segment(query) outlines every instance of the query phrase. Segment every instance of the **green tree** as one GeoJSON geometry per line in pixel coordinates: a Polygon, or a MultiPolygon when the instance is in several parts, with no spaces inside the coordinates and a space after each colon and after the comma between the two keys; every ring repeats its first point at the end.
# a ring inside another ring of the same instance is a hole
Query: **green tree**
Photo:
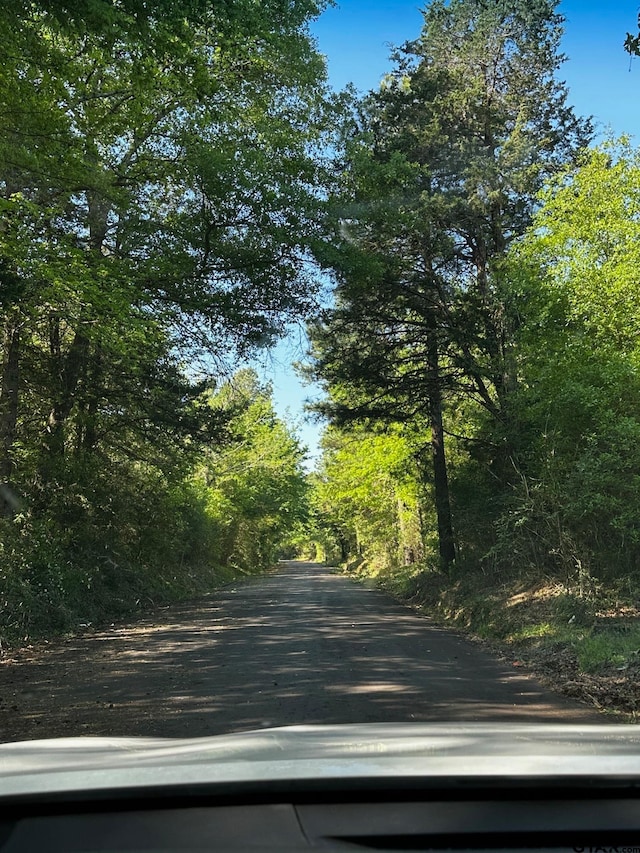
{"type": "Polygon", "coordinates": [[[420,485],[415,477],[411,447],[397,427],[386,433],[369,432],[360,427],[344,432],[330,426],[323,437],[323,455],[314,480],[313,502],[316,508],[319,531],[325,534],[321,543],[325,547],[333,539],[333,548],[326,549],[332,553],[336,551],[342,561],[365,559],[372,565],[383,568],[417,562],[423,555],[421,517],[422,513],[420,485]]]}
{"type": "Polygon", "coordinates": [[[317,284],[310,258],[325,235],[323,194],[330,178],[323,146],[330,124],[322,60],[309,37],[308,22],[322,6],[309,0],[222,3],[112,0],[0,3],[0,116],[0,493],[7,518],[2,519],[3,565],[18,603],[51,593],[50,610],[66,616],[72,587],[80,603],[87,590],[110,589],[111,602],[131,588],[172,587],[170,566],[214,564],[216,534],[207,511],[207,495],[190,476],[206,448],[231,442],[228,410],[203,404],[207,392],[232,361],[274,341],[291,318],[303,315],[314,302],[317,284]]]}
{"type": "Polygon", "coordinates": [[[348,162],[342,194],[334,200],[340,219],[332,260],[338,279],[336,306],[325,312],[312,330],[316,375],[323,378],[334,401],[324,408],[339,417],[367,416],[402,422],[418,417],[428,424],[442,564],[449,567],[455,559],[443,421],[444,402],[449,394],[469,396],[499,421],[509,417],[509,399],[515,380],[511,339],[511,318],[500,292],[500,266],[509,244],[530,222],[537,192],[546,178],[571,163],[590,136],[590,122],[578,120],[566,103],[566,87],[555,77],[563,59],[558,51],[562,20],[551,0],[528,2],[457,0],[447,4],[438,0],[426,7],[421,37],[396,52],[397,67],[365,104],[358,127],[348,142],[348,162]]]}
{"type": "Polygon", "coordinates": [[[211,397],[211,407],[224,410],[229,415],[228,444],[219,448],[211,449],[198,468],[197,476],[207,486],[207,498],[211,513],[221,527],[224,544],[220,555],[227,563],[246,569],[265,568],[273,563],[279,546],[296,527],[306,519],[308,483],[303,466],[305,452],[292,431],[274,412],[270,388],[260,384],[254,371],[246,369],[238,372],[211,397]]]}
{"type": "Polygon", "coordinates": [[[137,433],[132,449],[168,426],[187,427],[189,403],[201,390],[178,377],[181,363],[198,361],[212,372],[226,356],[270,343],[292,318],[310,307],[315,287],[308,254],[322,235],[322,206],[317,189],[325,180],[320,159],[310,153],[326,125],[322,61],[312,48],[304,23],[317,9],[313,2],[289,4],[285,15],[276,3],[257,10],[249,2],[225,11],[203,3],[174,8],[171,4],[98,3],[86,22],[75,3],[3,7],[3,21],[14,38],[3,39],[0,110],[6,119],[0,149],[0,266],[4,348],[0,410],[3,480],[15,479],[18,447],[27,447],[40,470],[59,467],[65,453],[109,452],[119,430],[137,433]]]}
{"type": "Polygon", "coordinates": [[[542,563],[559,562],[564,573],[576,573],[579,567],[615,574],[638,569],[640,557],[637,516],[640,493],[639,419],[640,389],[637,370],[640,365],[638,284],[640,209],[640,154],[624,140],[589,151],[580,166],[552,181],[541,196],[541,207],[524,239],[513,246],[507,266],[510,296],[519,313],[517,340],[519,384],[513,403],[518,429],[514,433],[527,476],[518,489],[518,503],[510,509],[512,520],[504,546],[513,553],[513,542],[527,548],[534,541],[533,557],[542,563]]]}

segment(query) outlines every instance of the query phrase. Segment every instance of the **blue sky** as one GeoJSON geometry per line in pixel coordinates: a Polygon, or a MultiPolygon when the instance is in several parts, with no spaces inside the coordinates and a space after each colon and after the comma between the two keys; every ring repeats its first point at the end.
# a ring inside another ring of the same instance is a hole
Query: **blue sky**
{"type": "MultiPolygon", "coordinates": [[[[599,135],[629,133],[640,143],[640,111],[637,106],[640,93],[640,58],[631,60],[621,47],[627,31],[634,31],[640,5],[640,0],[562,0],[558,9],[566,18],[562,49],[568,58],[558,74],[569,86],[571,104],[579,115],[593,115],[599,135]]],[[[363,92],[376,87],[391,64],[388,58],[392,47],[416,37],[420,32],[422,17],[418,9],[427,4],[413,0],[340,0],[335,7],[328,9],[311,27],[319,49],[326,56],[330,83],[337,90],[351,82],[363,92]]],[[[316,455],[320,426],[304,422],[303,404],[305,399],[317,396],[317,389],[303,387],[290,366],[291,361],[303,358],[304,342],[301,330],[297,329],[269,355],[263,359],[263,375],[273,383],[277,410],[298,425],[301,440],[309,446],[312,456],[316,455]]]]}

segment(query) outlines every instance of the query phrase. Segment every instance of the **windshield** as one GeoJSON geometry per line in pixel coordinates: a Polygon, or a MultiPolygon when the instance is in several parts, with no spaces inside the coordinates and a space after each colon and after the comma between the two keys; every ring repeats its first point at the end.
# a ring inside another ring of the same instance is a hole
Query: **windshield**
{"type": "Polygon", "coordinates": [[[236,1],[2,3],[0,90],[0,740],[6,742],[78,735],[192,737],[306,724],[446,722],[628,722],[637,718],[640,635],[640,346],[640,155],[634,139],[640,50],[636,4],[545,0],[430,0],[421,11],[414,2],[236,1]]]}

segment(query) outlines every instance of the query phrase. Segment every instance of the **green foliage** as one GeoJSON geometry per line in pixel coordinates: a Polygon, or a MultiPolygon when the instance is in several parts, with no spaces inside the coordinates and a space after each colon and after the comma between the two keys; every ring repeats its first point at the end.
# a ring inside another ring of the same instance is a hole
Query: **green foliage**
{"type": "Polygon", "coordinates": [[[211,392],[198,402],[204,408],[223,409],[228,421],[226,442],[216,449],[212,447],[167,476],[152,464],[123,460],[115,471],[94,459],[92,468],[85,458],[81,467],[67,464],[46,487],[47,508],[31,509],[0,521],[2,554],[0,643],[15,643],[29,636],[45,635],[75,628],[79,624],[121,616],[136,609],[209,590],[238,571],[255,572],[272,566],[280,541],[306,517],[306,476],[302,468],[304,453],[288,427],[274,415],[268,388],[261,388],[254,373],[244,370],[212,396],[211,392]]]}
{"type": "Polygon", "coordinates": [[[370,432],[358,427],[344,433],[331,427],[324,436],[322,463],[313,480],[312,505],[315,509],[315,528],[310,531],[328,555],[328,559],[344,562],[355,559],[364,559],[371,565],[379,567],[416,563],[423,555],[420,485],[412,472],[413,464],[411,447],[398,427],[385,433],[370,432]]]}
{"type": "MultiPolygon", "coordinates": [[[[456,563],[446,439],[447,406],[461,406],[463,401],[485,408],[491,420],[502,424],[510,418],[509,397],[516,381],[510,311],[501,292],[502,263],[508,247],[530,224],[538,191],[546,179],[572,163],[591,134],[590,122],[577,118],[566,102],[567,91],[555,75],[563,60],[559,52],[562,19],[551,0],[515,3],[437,0],[426,7],[422,35],[396,52],[397,67],[362,105],[347,143],[348,165],[341,190],[333,199],[338,225],[328,260],[339,278],[335,303],[311,326],[313,375],[325,384],[330,399],[318,407],[338,425],[349,421],[411,424],[429,450],[420,461],[420,477],[433,483],[441,564],[450,568],[456,563]]],[[[504,485],[512,480],[508,444],[502,445],[492,472],[504,485]]]]}
{"type": "Polygon", "coordinates": [[[328,127],[321,58],[314,52],[304,25],[315,4],[293,3],[284,10],[244,4],[246,18],[228,6],[214,12],[208,4],[189,4],[188,15],[159,3],[160,17],[148,5],[95,3],[85,21],[74,3],[39,10],[36,3],[0,11],[0,20],[6,25],[0,79],[0,107],[6,119],[0,143],[0,275],[5,338],[14,340],[16,413],[12,414],[5,382],[1,400],[3,449],[11,461],[19,444],[35,449],[39,441],[56,456],[73,446],[108,451],[114,433],[135,429],[143,441],[164,431],[179,420],[201,388],[189,389],[179,364],[198,359],[210,373],[233,354],[269,344],[291,318],[308,309],[316,289],[307,258],[315,242],[321,240],[323,209],[318,190],[328,177],[320,158],[310,153],[328,127]]]}
{"type": "Polygon", "coordinates": [[[555,564],[566,577],[592,572],[610,578],[624,572],[637,572],[640,557],[636,508],[640,503],[640,425],[637,412],[640,403],[637,282],[640,206],[640,158],[626,140],[598,148],[585,157],[583,164],[548,187],[541,197],[542,205],[526,238],[511,252],[506,278],[510,298],[518,307],[519,325],[515,340],[518,357],[519,386],[511,401],[513,416],[510,438],[522,471],[508,515],[503,517],[502,544],[509,552],[518,541],[533,562],[555,564]]]}
{"type": "Polygon", "coordinates": [[[239,372],[211,398],[211,405],[230,412],[229,434],[231,438],[229,445],[209,452],[201,461],[196,472],[197,482],[204,483],[208,512],[220,531],[221,554],[224,563],[248,571],[267,567],[273,563],[282,542],[306,517],[307,480],[303,470],[305,451],[285,423],[276,417],[270,397],[270,389],[261,387],[253,370],[239,372]]]}
{"type": "MultiPolygon", "coordinates": [[[[624,140],[587,152],[578,165],[550,182],[540,195],[540,207],[526,236],[515,242],[499,266],[497,294],[510,321],[509,345],[513,379],[499,417],[473,399],[449,399],[444,415],[458,556],[452,582],[464,572],[482,572],[482,577],[528,580],[551,576],[582,601],[593,601],[600,595],[601,585],[637,575],[640,558],[637,517],[640,459],[638,360],[638,236],[640,175],[638,153],[624,140]]],[[[419,431],[420,419],[407,407],[406,432],[419,431]]],[[[429,514],[423,509],[423,536],[429,559],[429,514]]],[[[338,395],[349,389],[338,385],[338,395]]]]}
{"type": "Polygon", "coordinates": [[[5,606],[0,635],[13,638],[64,627],[205,587],[231,566],[251,570],[268,565],[283,531],[294,524],[303,499],[298,442],[274,416],[266,390],[225,405],[209,393],[228,364],[269,344],[314,303],[318,285],[309,259],[324,238],[325,194],[331,179],[323,152],[336,111],[326,96],[323,60],[315,50],[306,25],[322,5],[311,0],[224,3],[61,0],[54,3],[2,3],[0,61],[0,387],[0,488],[5,606]]]}
{"type": "Polygon", "coordinates": [[[640,628],[626,632],[615,632],[615,631],[592,634],[580,639],[576,645],[579,664],[582,670],[586,672],[597,672],[614,667],[620,672],[626,670],[630,664],[636,664],[640,647],[640,628]]]}

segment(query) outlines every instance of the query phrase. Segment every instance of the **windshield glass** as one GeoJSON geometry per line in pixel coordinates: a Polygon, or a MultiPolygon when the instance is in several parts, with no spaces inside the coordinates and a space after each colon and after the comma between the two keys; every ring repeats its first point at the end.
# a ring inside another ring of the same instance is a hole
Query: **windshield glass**
{"type": "Polygon", "coordinates": [[[545,0],[448,0],[379,2],[152,0],[25,0],[1,5],[0,94],[0,740],[7,742],[81,735],[195,737],[301,724],[449,722],[629,722],[637,717],[640,667],[640,347],[640,155],[635,139],[640,47],[636,4],[545,0]]]}

